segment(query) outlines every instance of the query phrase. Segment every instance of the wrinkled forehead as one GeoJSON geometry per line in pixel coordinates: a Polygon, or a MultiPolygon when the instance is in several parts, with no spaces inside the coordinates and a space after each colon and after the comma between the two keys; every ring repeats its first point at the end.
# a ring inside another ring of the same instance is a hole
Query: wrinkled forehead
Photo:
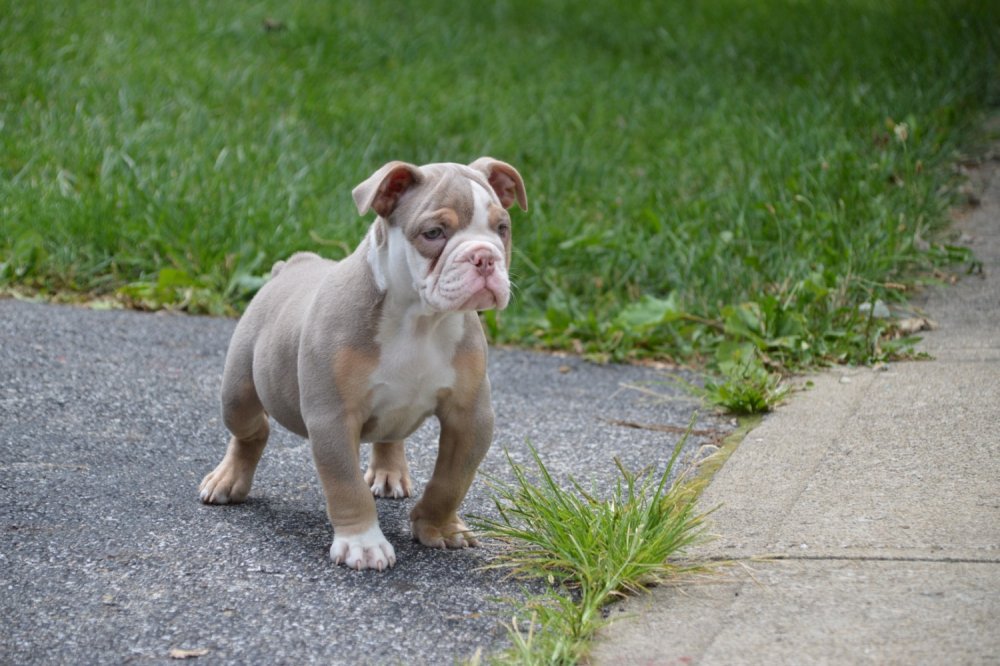
{"type": "Polygon", "coordinates": [[[426,179],[412,203],[416,206],[411,213],[413,217],[442,208],[447,208],[455,211],[462,227],[471,223],[477,202],[487,201],[499,205],[499,201],[484,175],[477,171],[460,164],[431,164],[420,167],[426,179]]]}

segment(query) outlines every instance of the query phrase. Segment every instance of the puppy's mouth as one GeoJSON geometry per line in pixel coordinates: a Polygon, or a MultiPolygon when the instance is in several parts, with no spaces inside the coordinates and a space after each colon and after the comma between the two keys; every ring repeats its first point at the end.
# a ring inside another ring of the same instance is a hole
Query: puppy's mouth
{"type": "Polygon", "coordinates": [[[469,310],[482,311],[494,309],[499,310],[504,309],[507,305],[509,297],[507,291],[493,288],[486,284],[483,288],[476,292],[463,303],[458,309],[461,310],[469,310]]]}
{"type": "Polygon", "coordinates": [[[425,302],[433,309],[441,312],[452,311],[481,311],[493,309],[502,310],[509,304],[509,288],[507,280],[499,275],[481,276],[468,273],[462,276],[451,275],[452,279],[438,280],[423,291],[425,302]]]}

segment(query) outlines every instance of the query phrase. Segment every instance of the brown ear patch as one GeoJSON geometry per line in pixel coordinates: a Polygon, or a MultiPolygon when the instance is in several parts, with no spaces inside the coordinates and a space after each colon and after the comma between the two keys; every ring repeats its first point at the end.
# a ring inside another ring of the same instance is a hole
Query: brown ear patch
{"type": "Polygon", "coordinates": [[[504,208],[508,208],[513,205],[517,198],[517,190],[515,180],[500,170],[494,170],[489,178],[489,182],[496,193],[500,201],[504,208]]]}
{"type": "Polygon", "coordinates": [[[390,173],[381,184],[372,205],[377,214],[386,219],[395,208],[401,195],[414,183],[413,173],[407,168],[397,168],[390,173]]]}
{"type": "Polygon", "coordinates": [[[488,157],[481,157],[468,166],[479,171],[485,175],[490,185],[505,208],[509,208],[516,202],[523,210],[527,210],[527,198],[523,180],[517,170],[508,163],[488,157]]]}
{"type": "Polygon", "coordinates": [[[384,165],[351,191],[359,214],[363,215],[374,208],[380,216],[385,218],[397,207],[401,196],[411,187],[422,182],[423,177],[418,167],[401,161],[393,161],[384,165]]]}

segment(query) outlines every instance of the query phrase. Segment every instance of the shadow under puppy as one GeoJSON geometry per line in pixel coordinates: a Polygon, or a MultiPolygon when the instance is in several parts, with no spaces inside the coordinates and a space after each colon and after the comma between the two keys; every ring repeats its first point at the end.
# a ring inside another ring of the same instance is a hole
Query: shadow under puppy
{"type": "Polygon", "coordinates": [[[440,441],[435,467],[428,485],[410,515],[412,536],[426,546],[460,548],[477,544],[457,511],[492,440],[494,418],[486,369],[487,344],[477,310],[506,308],[510,296],[511,222],[507,210],[515,203],[528,209],[523,179],[513,166],[485,156],[468,165],[447,163],[418,166],[396,161],[386,164],[352,191],[360,215],[374,209],[378,216],[355,251],[339,263],[309,253],[299,253],[273,267],[271,279],[253,299],[235,330],[226,359],[222,389],[223,419],[232,436],[223,460],[200,484],[201,500],[212,505],[244,501],[269,435],[268,414],[289,430],[309,439],[335,533],[329,557],[352,568],[382,570],[395,564],[395,552],[379,527],[373,496],[406,497],[413,490],[402,442],[432,413],[440,420],[440,441]],[[359,443],[374,443],[369,469],[361,474],[359,443]]]}

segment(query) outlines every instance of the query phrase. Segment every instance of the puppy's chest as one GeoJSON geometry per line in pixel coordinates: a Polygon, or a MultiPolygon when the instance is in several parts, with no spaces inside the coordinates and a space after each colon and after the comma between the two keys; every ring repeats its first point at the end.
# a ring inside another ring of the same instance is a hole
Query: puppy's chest
{"type": "Polygon", "coordinates": [[[367,441],[391,441],[403,439],[413,432],[435,410],[441,390],[454,387],[457,375],[453,362],[457,339],[448,331],[438,335],[397,335],[387,339],[380,339],[380,361],[370,380],[370,403],[371,414],[362,436],[367,441]]]}

